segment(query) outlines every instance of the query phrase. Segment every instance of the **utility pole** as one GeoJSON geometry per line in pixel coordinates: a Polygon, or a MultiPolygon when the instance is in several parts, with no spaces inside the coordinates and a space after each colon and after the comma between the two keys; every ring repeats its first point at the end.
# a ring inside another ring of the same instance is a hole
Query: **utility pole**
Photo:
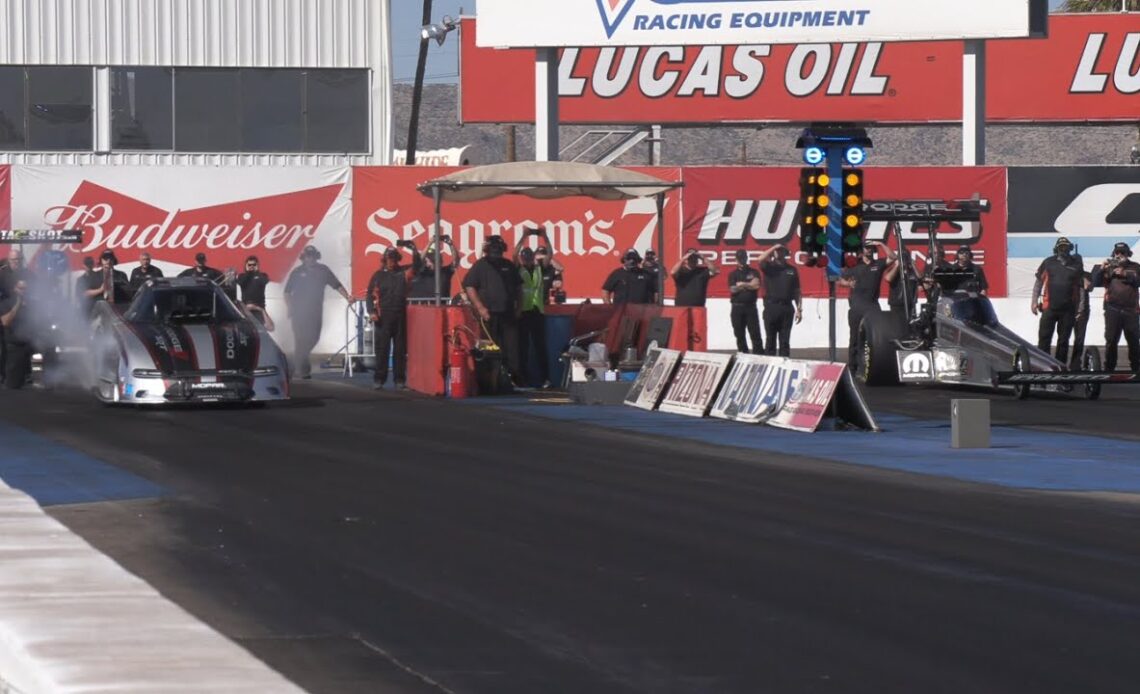
{"type": "MultiPolygon", "coordinates": [[[[421,35],[421,40],[419,50],[412,100],[406,156],[406,165],[414,167],[416,160],[416,151],[418,135],[418,124],[429,41],[428,37],[421,35]]],[[[430,26],[432,19],[432,0],[423,0],[423,17],[422,26],[430,26]]]]}

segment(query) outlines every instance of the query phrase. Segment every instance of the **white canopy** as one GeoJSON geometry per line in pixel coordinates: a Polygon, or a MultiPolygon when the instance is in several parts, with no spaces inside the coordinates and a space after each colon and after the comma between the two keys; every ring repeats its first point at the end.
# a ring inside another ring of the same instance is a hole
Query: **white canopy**
{"type": "Polygon", "coordinates": [[[443,201],[470,202],[485,200],[508,194],[521,195],[536,199],[552,199],[576,196],[585,196],[600,200],[620,200],[655,196],[682,185],[630,170],[584,163],[559,161],[541,162],[524,161],[487,165],[464,170],[420,184],[417,188],[426,195],[434,197],[434,191],[439,190],[443,201]]]}

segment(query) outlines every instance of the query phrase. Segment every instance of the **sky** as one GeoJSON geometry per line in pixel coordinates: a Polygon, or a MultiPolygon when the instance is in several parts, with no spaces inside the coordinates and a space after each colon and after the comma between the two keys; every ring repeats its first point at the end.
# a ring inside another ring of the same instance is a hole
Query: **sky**
{"type": "MultiPolygon", "coordinates": [[[[422,25],[423,0],[391,0],[391,22],[394,77],[398,83],[413,84],[419,48],[419,31],[422,25]]],[[[425,74],[425,84],[454,83],[458,81],[458,38],[454,33],[448,36],[443,46],[430,42],[425,74]]],[[[446,14],[458,19],[463,12],[470,15],[475,15],[475,0],[433,0],[433,22],[439,22],[446,14]]],[[[1050,0],[1050,9],[1055,9],[1061,4],[1062,0],[1050,0]]]]}

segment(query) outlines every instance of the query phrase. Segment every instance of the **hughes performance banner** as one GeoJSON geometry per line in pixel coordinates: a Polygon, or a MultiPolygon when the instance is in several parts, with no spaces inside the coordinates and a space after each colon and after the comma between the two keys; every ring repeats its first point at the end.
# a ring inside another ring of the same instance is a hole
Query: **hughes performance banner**
{"type": "MultiPolygon", "coordinates": [[[[733,46],[628,46],[597,48],[568,47],[561,52],[559,70],[560,120],[564,123],[705,123],[817,121],[826,113],[841,113],[849,120],[888,123],[954,122],[962,116],[962,43],[953,41],[902,43],[827,43],[816,38],[799,45],[752,44],[733,46]]],[[[1140,91],[1140,14],[1049,15],[1049,38],[987,41],[987,120],[1014,122],[1071,121],[1136,121],[1135,97],[1140,91]]],[[[535,122],[534,49],[483,49],[476,44],[477,20],[470,18],[462,21],[460,114],[462,122],[535,122]]]]}
{"type": "MultiPolygon", "coordinates": [[[[272,282],[267,290],[268,310],[280,327],[287,325],[282,298],[282,285],[306,245],[315,245],[322,254],[321,262],[329,266],[346,287],[351,286],[349,168],[171,167],[121,166],[17,166],[12,168],[12,225],[21,228],[82,229],[83,243],[60,246],[70,256],[72,270],[81,270],[85,256],[97,259],[104,250],[112,250],[128,275],[143,251],[150,254],[155,265],[170,277],[195,264],[195,254],[206,253],[208,266],[224,271],[229,268],[242,273],[246,256],[255,255],[272,282]]],[[[330,291],[326,293],[325,330],[318,350],[333,351],[345,342],[343,327],[344,300],[330,291]],[[333,317],[341,319],[339,329],[329,329],[333,317]]]]}
{"type": "MultiPolygon", "coordinates": [[[[656,200],[651,198],[622,201],[597,201],[584,196],[544,201],[511,195],[476,203],[443,203],[441,235],[451,236],[460,255],[452,292],[458,292],[462,277],[479,257],[483,241],[491,235],[502,235],[512,251],[527,228],[545,228],[556,259],[566,267],[565,290],[570,298],[601,297],[603,284],[610,273],[621,265],[620,256],[631,247],[642,253],[656,246],[656,200]]],[[[427,248],[434,234],[434,202],[416,189],[419,184],[458,170],[454,167],[358,167],[353,172],[353,264],[356,269],[355,293],[363,294],[372,271],[379,268],[384,251],[400,240],[412,240],[422,252],[427,248]]],[[[679,234],[680,195],[675,189],[666,196],[665,215],[666,250],[672,252],[679,234]]],[[[679,181],[681,174],[679,168],[644,168],[639,170],[666,180],[679,181]]],[[[535,247],[537,239],[527,241],[535,247]]]]}
{"type": "Polygon", "coordinates": [[[1086,270],[1108,257],[1114,244],[1120,242],[1128,243],[1136,253],[1140,253],[1140,167],[1016,167],[1008,169],[1009,191],[1009,211],[1008,234],[1010,296],[1030,297],[1037,267],[1050,254],[1058,237],[1068,237],[1085,260],[1086,270]]]}
{"type": "MultiPolygon", "coordinates": [[[[722,275],[710,281],[708,297],[729,297],[727,276],[735,264],[735,250],[747,249],[754,263],[759,251],[780,243],[796,252],[794,259],[800,270],[801,284],[805,297],[827,297],[826,275],[822,268],[803,266],[797,236],[798,168],[724,167],[687,167],[683,169],[684,193],[683,225],[679,248],[699,250],[711,263],[720,264],[722,275]]],[[[971,245],[976,262],[985,268],[992,298],[1006,296],[1006,170],[996,167],[874,167],[865,169],[865,196],[868,200],[969,198],[976,193],[991,203],[991,211],[983,216],[981,226],[946,224],[939,228],[938,239],[951,257],[961,245],[971,245]]],[[[907,222],[901,226],[910,252],[920,270],[926,265],[928,251],[927,233],[907,222]]],[[[887,224],[880,222],[868,224],[867,241],[887,241],[887,224]]],[[[846,296],[846,290],[841,288],[840,296],[846,296]]],[[[887,244],[895,248],[893,239],[887,244]]]]}

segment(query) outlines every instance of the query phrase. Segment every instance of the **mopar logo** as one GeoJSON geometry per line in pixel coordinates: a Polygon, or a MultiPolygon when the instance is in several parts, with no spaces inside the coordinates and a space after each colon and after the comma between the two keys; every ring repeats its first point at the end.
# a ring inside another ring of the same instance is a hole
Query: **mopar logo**
{"type": "Polygon", "coordinates": [[[931,381],[934,377],[934,361],[931,353],[927,351],[900,352],[896,353],[900,381],[931,381]]]}

